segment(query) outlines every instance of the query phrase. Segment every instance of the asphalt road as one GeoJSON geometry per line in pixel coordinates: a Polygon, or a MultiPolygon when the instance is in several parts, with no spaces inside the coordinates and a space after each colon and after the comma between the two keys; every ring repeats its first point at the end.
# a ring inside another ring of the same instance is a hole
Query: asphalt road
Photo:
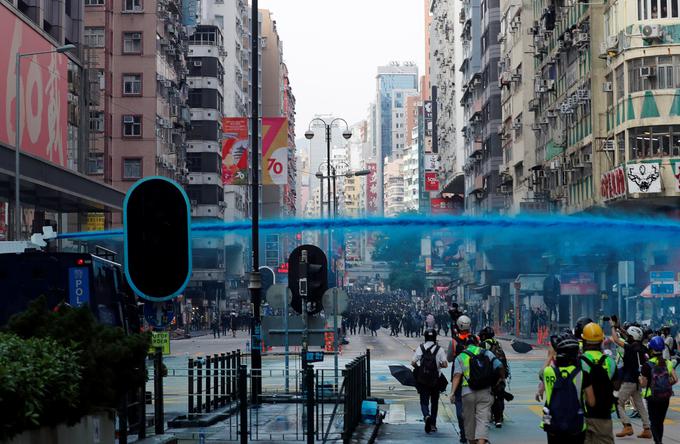
{"type": "MultiPolygon", "coordinates": [[[[395,443],[411,441],[415,438],[420,438],[451,443],[458,442],[458,430],[454,407],[445,396],[440,401],[438,425],[439,431],[435,434],[425,434],[416,391],[410,387],[403,387],[390,375],[388,366],[394,364],[409,365],[414,349],[420,344],[416,338],[390,337],[387,330],[381,330],[377,336],[363,335],[349,336],[350,343],[344,347],[338,361],[341,368],[352,359],[369,349],[371,353],[371,372],[372,396],[385,399],[385,404],[380,407],[387,412],[386,423],[381,427],[378,443],[395,443]]],[[[542,405],[533,400],[538,380],[537,375],[545,354],[544,350],[539,349],[523,355],[516,354],[505,341],[504,347],[511,364],[512,378],[509,384],[509,391],[515,395],[515,401],[506,404],[505,423],[502,429],[492,428],[490,438],[493,443],[518,443],[529,444],[546,442],[545,435],[538,427],[542,405]]],[[[195,338],[171,341],[171,355],[163,360],[168,368],[168,376],[164,381],[166,418],[187,413],[187,390],[186,375],[187,357],[197,358],[212,354],[248,349],[248,334],[240,331],[235,339],[230,336],[214,339],[212,335],[195,338]]],[[[293,406],[285,407],[279,406],[276,414],[261,422],[266,425],[263,430],[282,430],[288,433],[299,433],[299,424],[302,419],[300,410],[293,406]]],[[[271,391],[285,392],[283,357],[264,354],[263,360],[263,384],[271,391]]],[[[672,401],[666,424],[665,443],[680,443],[680,397],[675,397],[672,401]]],[[[325,362],[316,364],[315,368],[323,370],[323,380],[333,383],[333,357],[326,357],[325,362]]],[[[295,376],[300,362],[294,358],[290,363],[289,387],[294,388],[296,383],[295,376]]],[[[617,443],[649,443],[652,441],[633,438],[617,439],[617,443]]],[[[642,427],[637,419],[634,424],[637,433],[642,427]]],[[[282,348],[273,348],[272,353],[283,352],[282,348]]],[[[621,426],[615,419],[615,430],[621,426]]],[[[444,344],[445,339],[440,337],[440,343],[444,344]]]]}

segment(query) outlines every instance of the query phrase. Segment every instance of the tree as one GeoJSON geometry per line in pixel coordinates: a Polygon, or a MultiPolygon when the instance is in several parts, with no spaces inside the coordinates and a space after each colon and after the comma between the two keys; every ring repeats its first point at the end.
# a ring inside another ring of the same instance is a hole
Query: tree
{"type": "Polygon", "coordinates": [[[423,291],[425,284],[425,271],[418,268],[420,257],[420,247],[421,237],[419,233],[413,232],[406,232],[387,235],[380,235],[376,242],[374,252],[372,256],[374,260],[387,262],[390,267],[390,273],[386,282],[390,287],[395,289],[423,291]]]}

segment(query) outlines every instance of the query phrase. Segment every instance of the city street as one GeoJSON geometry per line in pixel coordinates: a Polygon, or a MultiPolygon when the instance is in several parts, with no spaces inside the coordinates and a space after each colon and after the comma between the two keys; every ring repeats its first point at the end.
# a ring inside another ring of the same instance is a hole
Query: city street
{"type": "MultiPolygon", "coordinates": [[[[339,360],[341,368],[354,357],[369,349],[371,353],[371,397],[384,399],[385,403],[379,408],[387,412],[385,422],[380,429],[377,442],[384,443],[410,442],[419,438],[450,443],[458,441],[458,426],[455,420],[455,408],[448,400],[448,396],[441,396],[437,433],[427,435],[424,430],[417,394],[414,388],[401,386],[389,373],[389,365],[400,364],[409,365],[413,350],[420,344],[416,338],[391,337],[388,330],[382,328],[377,336],[363,335],[350,336],[348,345],[344,346],[339,360]]],[[[490,436],[493,443],[545,443],[545,435],[539,428],[541,405],[534,400],[538,371],[544,357],[544,350],[538,349],[524,355],[515,353],[507,341],[501,341],[511,363],[512,379],[509,384],[509,391],[515,395],[515,400],[506,404],[505,423],[502,429],[491,428],[490,436]]],[[[177,376],[186,375],[186,358],[237,350],[247,350],[248,335],[240,331],[234,339],[230,335],[216,339],[211,335],[188,339],[171,341],[171,356],[164,359],[170,373],[166,381],[166,418],[187,412],[185,379],[177,376]]],[[[665,443],[680,443],[680,399],[673,398],[666,422],[665,443]]],[[[265,353],[264,362],[265,386],[282,385],[283,358],[279,356],[269,357],[265,353]]],[[[289,407],[289,420],[284,419],[285,411],[276,423],[276,429],[296,430],[294,407],[289,407]]],[[[327,357],[323,363],[316,364],[315,368],[333,369],[333,357],[327,357]]],[[[622,443],[651,442],[634,438],[616,439],[622,443]]],[[[640,420],[633,420],[637,432],[641,428],[640,420]]],[[[297,368],[298,362],[291,359],[291,369],[297,368]]],[[[210,439],[218,439],[217,429],[210,439]]],[[[275,348],[270,352],[281,352],[281,348],[275,348]]],[[[615,420],[615,431],[621,426],[615,420]]],[[[444,344],[445,339],[440,336],[439,343],[444,344]]],[[[332,371],[328,371],[328,379],[332,379],[332,371]]]]}

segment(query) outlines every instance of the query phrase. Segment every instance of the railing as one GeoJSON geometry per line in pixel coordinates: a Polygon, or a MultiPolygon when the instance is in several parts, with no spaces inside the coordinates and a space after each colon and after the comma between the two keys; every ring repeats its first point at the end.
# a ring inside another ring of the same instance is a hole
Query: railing
{"type": "Polygon", "coordinates": [[[367,355],[360,356],[348,364],[343,372],[345,391],[344,404],[344,424],[342,437],[344,444],[349,444],[353,433],[361,419],[361,410],[363,401],[370,396],[370,355],[367,350],[367,355]]]}
{"type": "Polygon", "coordinates": [[[237,371],[241,365],[241,352],[238,350],[234,352],[209,355],[204,358],[188,358],[187,391],[188,417],[192,418],[195,414],[209,413],[236,400],[238,395],[237,386],[237,371]]]}

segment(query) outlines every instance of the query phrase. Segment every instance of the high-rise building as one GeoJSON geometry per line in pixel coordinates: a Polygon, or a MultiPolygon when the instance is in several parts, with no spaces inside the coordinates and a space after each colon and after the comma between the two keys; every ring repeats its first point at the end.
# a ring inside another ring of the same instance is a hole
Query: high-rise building
{"type": "Polygon", "coordinates": [[[384,216],[397,216],[404,212],[404,192],[405,186],[402,167],[403,163],[403,158],[394,158],[389,157],[385,158],[384,183],[385,196],[384,201],[384,216]]]}
{"type": "Polygon", "coordinates": [[[0,110],[0,181],[5,187],[0,197],[0,240],[29,238],[32,227],[41,228],[46,219],[57,223],[57,231],[70,231],[104,229],[104,213],[99,213],[96,224],[89,224],[85,213],[102,211],[108,213],[121,211],[123,194],[93,178],[86,177],[85,173],[103,171],[103,157],[89,158],[89,141],[90,116],[87,106],[100,102],[99,73],[88,71],[87,66],[89,40],[83,34],[84,5],[82,0],[45,0],[29,2],[9,0],[0,3],[0,24],[6,35],[6,41],[0,48],[0,58],[3,68],[0,78],[0,92],[4,105],[0,110]],[[20,215],[15,215],[14,188],[14,166],[16,126],[15,105],[20,104],[20,215]],[[16,54],[22,54],[19,73],[15,71],[16,54]],[[57,49],[66,45],[74,45],[73,49],[57,54],[57,49]],[[19,233],[13,229],[17,216],[20,222],[19,233]],[[17,92],[15,81],[18,74],[21,87],[17,92]],[[28,55],[36,52],[45,52],[41,54],[28,55]]]}
{"type": "Polygon", "coordinates": [[[384,166],[385,158],[394,156],[395,145],[399,139],[395,138],[393,123],[395,103],[403,103],[404,90],[417,90],[419,82],[417,66],[412,62],[406,62],[402,64],[398,62],[393,62],[386,66],[379,66],[377,71],[376,82],[375,136],[375,143],[377,160],[378,190],[378,213],[382,214],[384,210],[384,203],[385,195],[383,190],[384,178],[384,166]],[[402,98],[398,98],[401,93],[402,98]]]}
{"type": "Polygon", "coordinates": [[[148,4],[138,0],[132,0],[116,3],[109,9],[110,2],[95,0],[88,2],[85,7],[83,40],[91,56],[89,65],[101,75],[103,92],[100,104],[91,111],[90,127],[94,129],[94,140],[89,153],[92,174],[124,192],[137,180],[147,176],[162,175],[185,183],[187,178],[184,137],[190,117],[186,103],[188,91],[185,81],[187,72],[186,57],[188,37],[186,28],[183,24],[182,5],[179,0],[148,4]]]}

